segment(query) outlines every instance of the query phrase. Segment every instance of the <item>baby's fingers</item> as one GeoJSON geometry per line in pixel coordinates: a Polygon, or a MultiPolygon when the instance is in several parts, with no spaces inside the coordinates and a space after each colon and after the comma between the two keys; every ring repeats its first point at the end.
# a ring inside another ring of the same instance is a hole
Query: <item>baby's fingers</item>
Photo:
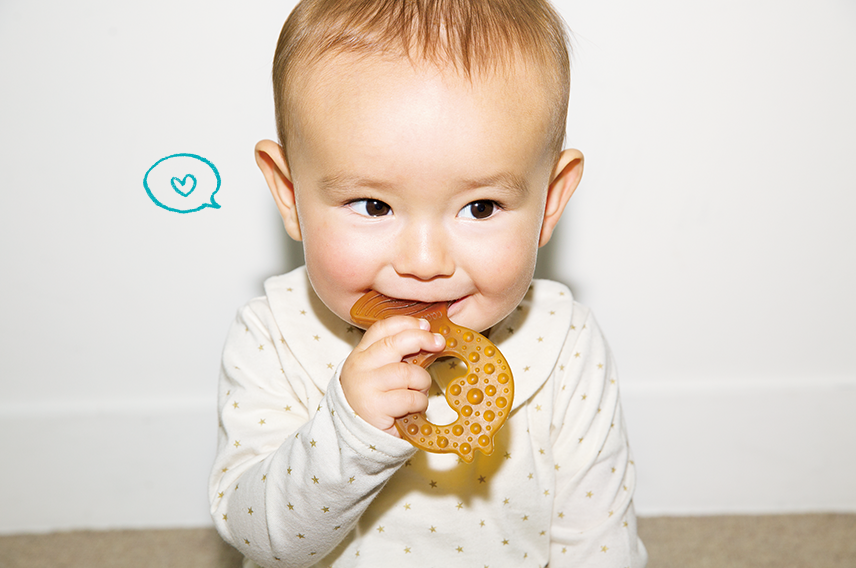
{"type": "Polygon", "coordinates": [[[367,338],[363,337],[363,343],[354,351],[361,351],[361,357],[370,358],[378,367],[391,363],[400,361],[406,356],[415,354],[421,351],[436,352],[441,350],[445,345],[445,340],[441,335],[422,329],[407,328],[394,334],[382,335],[368,345],[362,346],[367,338]]]}

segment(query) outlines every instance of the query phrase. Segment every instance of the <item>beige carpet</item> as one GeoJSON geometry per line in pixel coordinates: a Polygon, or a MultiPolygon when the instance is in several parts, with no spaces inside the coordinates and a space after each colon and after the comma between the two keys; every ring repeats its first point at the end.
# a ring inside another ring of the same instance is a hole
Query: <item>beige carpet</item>
{"type": "MultiPolygon", "coordinates": [[[[738,516],[675,518],[644,518],[639,520],[639,532],[649,551],[651,568],[856,568],[856,515],[824,515],[738,516]]],[[[178,530],[75,532],[40,535],[0,536],[0,568],[234,568],[240,565],[240,555],[222,541],[212,529],[184,529],[178,530]]]]}

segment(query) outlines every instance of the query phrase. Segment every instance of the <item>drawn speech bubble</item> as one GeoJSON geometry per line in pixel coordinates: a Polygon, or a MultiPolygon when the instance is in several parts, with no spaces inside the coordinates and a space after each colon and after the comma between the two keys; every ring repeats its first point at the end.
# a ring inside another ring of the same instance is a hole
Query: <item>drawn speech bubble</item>
{"type": "Polygon", "coordinates": [[[198,155],[186,153],[178,153],[163,158],[154,163],[145,174],[143,182],[147,194],[156,205],[167,210],[179,213],[190,213],[202,210],[207,207],[219,209],[220,205],[215,202],[214,196],[220,189],[221,179],[217,168],[208,160],[198,155]]]}

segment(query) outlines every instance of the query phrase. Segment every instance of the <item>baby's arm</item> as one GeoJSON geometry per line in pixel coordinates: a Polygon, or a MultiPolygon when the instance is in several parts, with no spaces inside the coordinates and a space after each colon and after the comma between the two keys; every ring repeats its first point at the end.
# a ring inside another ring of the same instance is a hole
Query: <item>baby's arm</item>
{"type": "Polygon", "coordinates": [[[647,555],[637,536],[632,497],[635,486],[635,467],[631,458],[619,397],[615,366],[608,348],[594,318],[587,314],[583,319],[574,318],[579,335],[574,345],[567,345],[559,365],[565,369],[565,375],[557,389],[553,451],[556,461],[556,491],[551,529],[551,568],[578,566],[621,567],[639,568],[645,566],[647,555]]]}
{"type": "Polygon", "coordinates": [[[286,344],[270,333],[276,328],[267,306],[257,301],[242,310],[228,335],[221,372],[219,449],[209,487],[213,518],[222,537],[260,565],[309,566],[324,557],[345,537],[392,474],[414,453],[411,444],[385,433],[356,416],[346,399],[336,372],[326,394],[320,392],[291,355],[286,344]]]}

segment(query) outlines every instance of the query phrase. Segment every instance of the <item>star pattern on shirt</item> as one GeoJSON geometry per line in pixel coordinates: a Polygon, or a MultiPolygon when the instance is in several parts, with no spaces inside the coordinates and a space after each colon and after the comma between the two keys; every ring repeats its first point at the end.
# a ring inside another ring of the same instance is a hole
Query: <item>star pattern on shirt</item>
{"type": "MultiPolygon", "coordinates": [[[[508,462],[508,467],[517,468],[521,466],[512,465],[522,459],[524,464],[530,461],[540,464],[533,471],[525,470],[519,472],[518,484],[528,481],[533,488],[530,493],[509,493],[509,497],[503,497],[500,501],[509,516],[516,515],[516,522],[524,526],[533,524],[533,529],[523,529],[529,534],[541,537],[547,536],[550,520],[540,520],[540,506],[532,502],[531,495],[539,495],[538,500],[549,504],[553,500],[552,481],[553,477],[574,475],[574,467],[565,467],[568,453],[556,453],[554,448],[547,452],[548,446],[534,447],[538,449],[534,456],[527,455],[528,450],[523,449],[522,453],[514,452],[517,458],[512,459],[512,448],[521,449],[513,445],[505,445],[497,441],[497,449],[491,459],[498,465],[503,462],[508,462]],[[545,474],[547,469],[552,469],[549,475],[545,474]],[[539,473],[536,479],[534,474],[536,469],[539,473]]],[[[579,368],[586,365],[588,373],[595,373],[594,369],[602,371],[606,368],[605,359],[595,359],[585,350],[578,346],[573,350],[568,351],[556,364],[553,372],[571,370],[566,376],[569,383],[565,384],[563,375],[556,374],[554,380],[561,383],[554,392],[563,391],[567,388],[579,402],[570,404],[589,404],[588,399],[596,400],[600,403],[609,399],[607,395],[599,391],[580,391],[573,381],[580,373],[579,368]]],[[[421,522],[423,527],[428,527],[425,534],[439,537],[441,533],[437,528],[443,526],[443,516],[432,516],[432,510],[425,508],[425,499],[430,499],[431,494],[442,498],[449,495],[448,491],[455,491],[457,481],[444,473],[432,478],[427,476],[423,478],[429,489],[415,501],[400,501],[397,510],[400,514],[407,514],[421,522]]],[[[259,417],[256,398],[246,400],[248,408],[254,408],[256,413],[253,419],[259,432],[278,429],[280,420],[287,420],[287,415],[295,413],[294,407],[297,414],[312,417],[312,409],[316,404],[316,399],[305,400],[298,397],[293,397],[287,403],[275,408],[279,408],[281,418],[271,416],[259,417]]],[[[489,459],[478,454],[478,459],[484,462],[485,469],[481,471],[477,464],[468,464],[456,457],[458,467],[469,468],[475,472],[470,476],[472,490],[478,492],[487,491],[486,496],[497,489],[492,485],[496,482],[508,483],[512,481],[494,473],[503,471],[494,467],[488,467],[489,459]],[[482,471],[491,473],[487,475],[482,471]]],[[[549,432],[566,425],[564,420],[557,420],[550,415],[555,413],[556,403],[545,395],[532,401],[524,400],[524,404],[532,406],[530,422],[525,429],[526,433],[540,424],[549,425],[549,432]],[[545,418],[535,418],[543,414],[545,418]],[[551,419],[556,422],[551,424],[551,419]]],[[[525,326],[519,326],[520,320],[509,319],[511,323],[504,328],[498,327],[500,337],[504,331],[506,337],[516,336],[521,340],[529,341],[532,349],[536,349],[552,340],[548,334],[533,335],[525,326]]],[[[295,432],[294,440],[300,438],[308,451],[329,452],[338,450],[341,454],[344,444],[340,441],[334,441],[330,450],[322,450],[322,445],[326,445],[328,438],[318,436],[315,429],[306,430],[306,437],[300,437],[300,432],[295,432]],[[315,437],[310,438],[309,432],[315,437]]],[[[401,525],[395,522],[396,516],[383,515],[377,519],[382,522],[375,524],[374,538],[384,538],[395,539],[409,525],[401,525]]],[[[322,328],[314,327],[313,317],[307,309],[299,309],[300,316],[307,316],[307,326],[304,331],[304,342],[323,344],[331,338],[329,333],[317,333],[316,330],[324,331],[322,328]]],[[[516,533],[505,535],[497,541],[493,541],[502,547],[517,550],[515,558],[527,558],[532,550],[527,544],[521,544],[527,541],[515,538],[516,533]]],[[[305,471],[308,466],[295,464],[296,470],[289,466],[285,474],[302,480],[306,489],[323,486],[322,479],[317,476],[305,471]]],[[[514,369],[536,376],[545,372],[543,362],[537,361],[536,351],[532,351],[532,359],[517,358],[510,363],[518,365],[514,369]]],[[[480,505],[470,510],[472,503],[468,500],[455,500],[448,504],[452,511],[457,511],[462,519],[471,514],[471,518],[485,511],[480,505]]],[[[550,316],[558,320],[557,315],[564,312],[546,304],[538,308],[541,310],[539,317],[529,306],[525,311],[520,305],[515,311],[535,319],[550,316]]],[[[589,501],[593,503],[592,507],[602,506],[598,500],[598,486],[593,485],[577,493],[575,498],[582,501],[589,501]]],[[[241,439],[233,439],[232,443],[235,451],[244,451],[250,454],[257,451],[257,445],[244,434],[241,439]],[[250,449],[244,449],[242,440],[246,440],[250,449]]],[[[310,514],[304,507],[299,515],[315,515],[319,518],[333,518],[331,507],[322,501],[310,514]]],[[[260,359],[267,357],[273,361],[278,355],[271,353],[278,348],[267,350],[273,340],[268,339],[266,343],[259,343],[257,338],[254,345],[260,359]]],[[[485,519],[491,518],[483,515],[483,518],[474,517],[471,530],[479,529],[488,534],[497,528],[495,523],[489,529],[485,519]]],[[[237,414],[244,412],[249,416],[251,413],[244,411],[236,397],[232,396],[232,389],[228,389],[226,396],[233,411],[237,414]]],[[[305,528],[292,537],[300,541],[306,541],[306,546],[312,546],[316,538],[305,528]]],[[[421,552],[414,545],[418,540],[411,543],[403,540],[397,554],[408,555],[416,551],[417,555],[421,552]]],[[[415,470],[418,476],[423,469],[424,460],[408,460],[400,465],[409,470],[415,470]]],[[[255,515],[256,510],[252,507],[245,507],[246,517],[251,517],[246,522],[256,523],[256,519],[264,518],[265,514],[258,510],[259,515],[255,515]]],[[[336,333],[338,338],[361,332],[352,326],[343,325],[336,333]]],[[[329,372],[336,368],[336,360],[322,360],[316,364],[316,369],[325,369],[329,372]]],[[[286,509],[292,513],[296,511],[300,503],[309,502],[298,492],[299,499],[288,503],[286,509]]],[[[473,554],[467,542],[452,543],[455,554],[465,554],[464,547],[468,549],[469,554],[473,554]]],[[[361,484],[362,480],[352,474],[339,481],[339,488],[344,480],[347,486],[361,484]]],[[[555,522],[564,522],[569,516],[563,511],[568,509],[553,510],[552,516],[555,522]]],[[[293,349],[286,337],[278,333],[267,337],[279,337],[284,350],[293,349]]],[[[586,330],[586,323],[574,321],[569,325],[571,331],[586,330]]],[[[597,544],[601,553],[606,554],[614,545],[609,541],[597,544]]],[[[380,444],[365,444],[371,451],[376,453],[385,450],[380,444]]],[[[454,358],[445,367],[453,371],[462,364],[454,358]]],[[[593,439],[586,445],[598,451],[601,440],[593,439]]],[[[601,414],[601,406],[595,409],[592,404],[588,412],[588,416],[601,414]]],[[[604,509],[604,518],[612,518],[616,513],[616,509],[604,509]]],[[[355,546],[361,542],[358,538],[351,549],[355,557],[360,555],[360,549],[355,546]]],[[[610,376],[601,379],[610,386],[616,385],[614,377],[610,376]]],[[[330,523],[326,530],[338,531],[343,525],[330,523]]],[[[573,507],[574,512],[570,517],[575,519],[580,513],[578,502],[573,507]]],[[[573,438],[574,445],[582,444],[585,436],[581,435],[573,438]]],[[[287,367],[277,362],[277,368],[288,376],[287,367]]],[[[309,549],[304,553],[309,555],[322,554],[320,550],[309,549]]],[[[332,417],[337,414],[334,409],[328,406],[325,413],[332,417]]],[[[240,396],[247,396],[247,391],[239,389],[236,393],[240,396]]],[[[260,337],[254,328],[253,334],[247,336],[250,342],[253,335],[260,337]]],[[[608,471],[612,474],[616,473],[616,467],[609,467],[608,471]]],[[[608,415],[612,412],[612,406],[605,406],[608,415]]],[[[575,420],[575,415],[568,413],[568,420],[575,420]]],[[[315,412],[319,413],[323,407],[319,403],[315,412]]],[[[625,492],[629,490],[627,483],[622,485],[625,492]]],[[[228,518],[224,512],[221,519],[226,522],[228,518]]],[[[262,482],[266,480],[267,474],[260,476],[262,482]]],[[[246,545],[250,547],[250,539],[244,539],[246,545]]],[[[322,473],[327,476],[327,470],[315,470],[322,473]]],[[[626,529],[627,521],[619,519],[626,529]]],[[[223,499],[223,492],[219,492],[218,499],[223,499]]],[[[562,547],[562,552],[567,553],[567,547],[562,547]]],[[[225,467],[221,469],[224,473],[230,469],[225,467]]],[[[523,490],[522,485],[518,485],[516,489],[523,490]]],[[[481,497],[474,504],[481,504],[481,497]]],[[[549,543],[549,537],[541,541],[549,543]]],[[[614,429],[614,421],[609,427],[614,429]]],[[[522,396],[533,396],[528,393],[522,396]]],[[[273,389],[267,388],[267,393],[273,389]]],[[[237,484],[235,490],[236,494],[238,490],[237,484]]],[[[248,333],[249,328],[245,326],[248,333]]],[[[328,493],[318,493],[323,495],[328,493]]]]}

